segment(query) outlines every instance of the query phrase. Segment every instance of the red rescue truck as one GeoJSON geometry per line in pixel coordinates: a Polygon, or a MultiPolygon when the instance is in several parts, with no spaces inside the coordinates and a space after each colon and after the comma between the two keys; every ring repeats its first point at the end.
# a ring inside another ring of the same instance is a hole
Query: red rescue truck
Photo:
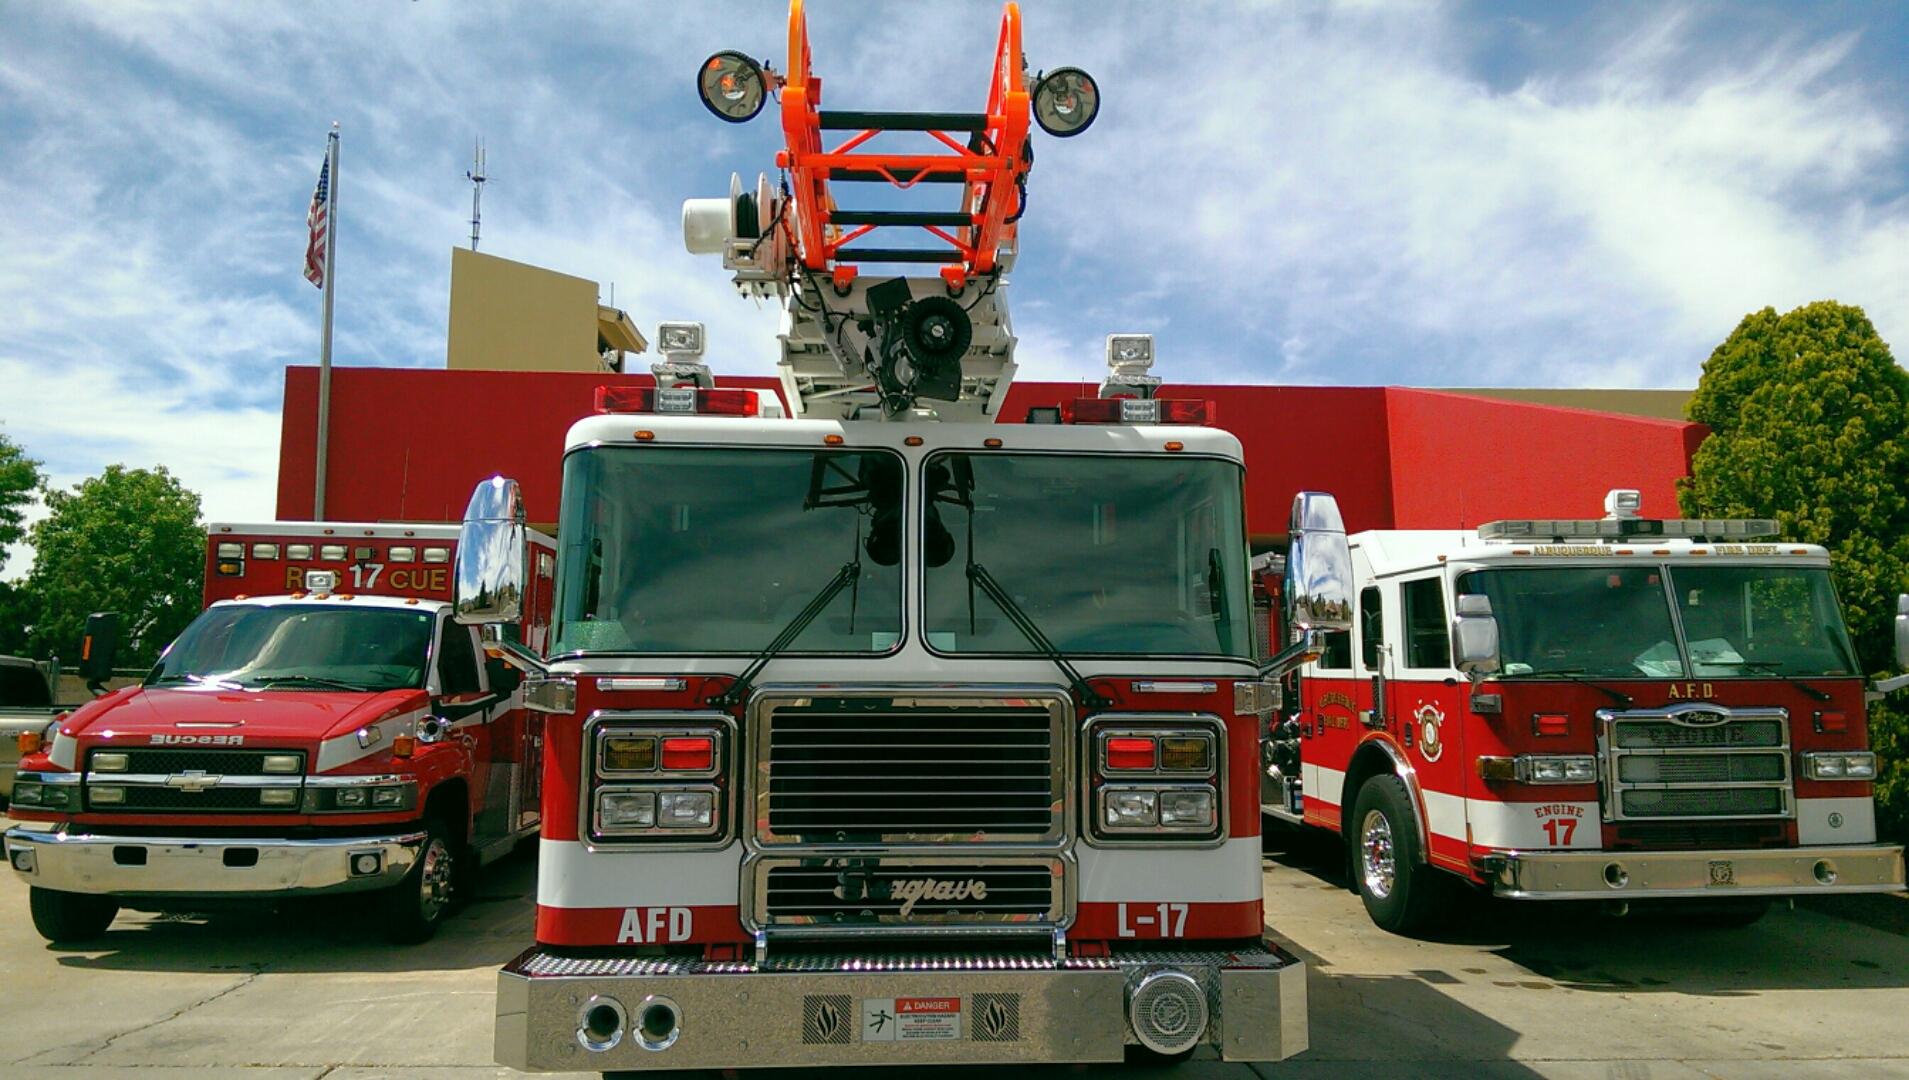
{"type": "MultiPolygon", "coordinates": [[[[1602,520],[1498,520],[1473,531],[1368,531],[1349,538],[1357,613],[1352,632],[1322,634],[1320,657],[1297,672],[1298,693],[1263,745],[1262,809],[1274,819],[1336,831],[1346,840],[1353,882],[1376,924],[1403,933],[1431,924],[1459,882],[1508,898],[1606,901],[1620,911],[1639,901],[1677,900],[1717,921],[1749,923],[1776,897],[1903,889],[1903,848],[1878,842],[1872,792],[1877,763],[1866,738],[1865,705],[1905,680],[1867,684],[1841,617],[1824,548],[1778,540],[1774,521],[1643,519],[1636,491],[1610,492],[1602,520]]],[[[1898,663],[1909,663],[1909,597],[1896,620],[1898,663]]]]}
{"type": "MultiPolygon", "coordinates": [[[[28,883],[34,926],[52,942],[83,940],[103,932],[121,907],[189,910],[212,901],[379,891],[385,930],[394,940],[417,941],[432,933],[468,872],[535,832],[539,818],[541,718],[521,708],[520,673],[487,650],[476,631],[449,618],[457,532],[452,526],[325,523],[213,524],[208,537],[205,611],[171,644],[143,683],[101,696],[61,718],[28,748],[15,783],[6,851],[10,866],[28,883]]],[[[523,613],[507,635],[539,647],[549,620],[553,553],[550,538],[526,531],[517,558],[527,566],[523,613]]]]}
{"type": "MultiPolygon", "coordinates": [[[[1065,135],[1090,122],[1098,91],[1077,68],[1026,76],[1017,8],[1007,5],[985,113],[884,113],[820,110],[799,3],[794,4],[786,75],[731,52],[709,58],[698,77],[708,106],[727,120],[747,119],[779,88],[789,182],[687,204],[686,243],[721,257],[741,290],[782,302],[779,364],[789,416],[770,416],[756,393],[712,385],[696,324],[663,324],[656,387],[606,387],[564,445],[556,605],[546,669],[526,683],[526,704],[544,713],[548,742],[534,942],[499,974],[495,1054],[516,1069],[602,1072],[784,1066],[1119,1061],[1130,1051],[1179,1057],[1204,1047],[1229,1060],[1279,1060],[1306,1047],[1305,966],[1265,934],[1257,798],[1258,738],[1274,687],[1253,635],[1240,442],[1210,424],[1212,403],[1156,397],[1149,336],[1113,335],[1102,393],[1011,419],[999,416],[1014,367],[1003,272],[1022,207],[1031,120],[1065,135]],[[855,182],[943,192],[959,209],[864,208],[855,182]],[[937,249],[852,243],[870,230],[920,226],[937,249]],[[869,268],[907,260],[939,264],[935,274],[892,276],[869,268]],[[869,148],[904,139],[926,145],[917,153],[869,148]]],[[[479,622],[512,617],[522,569],[482,553],[515,551],[523,514],[515,485],[501,477],[473,493],[460,549],[458,615],[479,622]]]]}

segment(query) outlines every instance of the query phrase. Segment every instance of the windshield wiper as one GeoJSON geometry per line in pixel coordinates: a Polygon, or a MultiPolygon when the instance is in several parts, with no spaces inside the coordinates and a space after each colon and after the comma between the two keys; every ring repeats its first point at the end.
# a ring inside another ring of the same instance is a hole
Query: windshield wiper
{"type": "Polygon", "coordinates": [[[334,679],[305,675],[279,675],[260,678],[253,684],[255,688],[266,688],[285,683],[297,683],[314,685],[343,691],[366,692],[369,688],[364,686],[334,679]]]}
{"type": "Polygon", "coordinates": [[[1627,708],[1634,704],[1634,699],[1629,695],[1615,689],[1601,685],[1584,676],[1584,668],[1556,669],[1535,670],[1528,673],[1528,677],[1538,677],[1557,676],[1599,690],[1610,697],[1616,703],[1627,708]]]}
{"type": "Polygon", "coordinates": [[[979,587],[1007,616],[1009,620],[1038,651],[1064,674],[1087,708],[1107,708],[1113,703],[1094,690],[1017,603],[982,565],[970,559],[966,568],[969,581],[979,587]]]}
{"type": "Polygon", "coordinates": [[[844,564],[832,578],[750,663],[728,689],[709,698],[707,703],[718,708],[729,708],[740,702],[747,694],[753,679],[770,661],[790,645],[828,606],[842,590],[859,581],[862,565],[858,557],[844,564]]]}
{"type": "Polygon", "coordinates": [[[1750,661],[1746,660],[1733,665],[1740,668],[1768,673],[1783,679],[1819,703],[1826,703],[1832,700],[1831,695],[1805,682],[1800,677],[1777,670],[1782,666],[1780,662],[1771,660],[1750,661]]]}

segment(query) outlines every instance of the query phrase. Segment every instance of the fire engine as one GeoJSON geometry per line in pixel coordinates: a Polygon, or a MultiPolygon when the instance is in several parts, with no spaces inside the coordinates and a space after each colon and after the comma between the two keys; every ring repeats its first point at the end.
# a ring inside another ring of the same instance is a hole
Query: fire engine
{"type": "MultiPolygon", "coordinates": [[[[707,106],[726,120],[748,119],[779,91],[785,180],[685,205],[686,244],[722,257],[741,291],[783,304],[780,368],[789,416],[771,416],[762,395],[714,385],[696,324],[664,324],[656,387],[608,388],[566,438],[551,643],[525,699],[545,716],[547,747],[534,944],[499,973],[496,1059],[527,1071],[1121,1060],[1130,1050],[1175,1056],[1206,1046],[1229,1060],[1277,1060],[1306,1047],[1304,966],[1264,937],[1257,800],[1258,737],[1276,685],[1252,635],[1240,443],[1211,426],[1212,405],[1157,396],[1148,336],[1112,336],[1102,393],[1001,423],[1015,345],[1003,297],[1029,170],[1029,118],[1064,136],[1092,122],[1099,91],[1078,69],[1026,74],[1017,7],[1006,5],[984,113],[839,112],[821,109],[800,2],[792,4],[786,73],[732,52],[708,58],[698,76],[707,106]],[[833,193],[866,181],[959,192],[955,210],[860,209],[833,193]],[[934,248],[855,245],[871,229],[928,230],[934,248]],[[895,152],[865,145],[894,137],[935,140],[928,152],[895,152]],[[931,276],[876,276],[870,266],[936,263],[931,276]]],[[[523,507],[516,483],[497,477],[473,493],[458,557],[459,618],[481,622],[515,615],[523,507]]]]}
{"type": "MultiPolygon", "coordinates": [[[[5,846],[10,865],[28,884],[35,929],[55,943],[89,939],[103,932],[121,908],[198,910],[214,902],[377,891],[385,930],[395,941],[420,941],[434,931],[469,872],[535,832],[539,816],[541,717],[521,707],[520,670],[487,653],[474,629],[450,619],[457,531],[454,526],[324,523],[213,524],[206,545],[205,611],[170,645],[143,683],[100,696],[25,739],[5,846]]],[[[525,529],[516,558],[527,566],[523,611],[511,628],[526,647],[538,647],[548,626],[554,557],[551,539],[525,529]]]]}
{"type": "MultiPolygon", "coordinates": [[[[1601,520],[1497,520],[1472,531],[1368,530],[1349,538],[1357,613],[1352,631],[1324,633],[1320,656],[1300,669],[1293,710],[1270,728],[1263,749],[1262,808],[1274,820],[1338,831],[1346,842],[1352,881],[1374,922],[1398,933],[1427,927],[1466,883],[1504,898],[1605,901],[1619,914],[1638,902],[1672,900],[1716,923],[1748,924],[1777,897],[1900,890],[1904,884],[1903,848],[1877,842],[1865,706],[1909,678],[1866,685],[1830,583],[1829,556],[1823,547],[1779,540],[1774,521],[1642,518],[1638,491],[1611,491],[1601,520]]],[[[1909,597],[1901,598],[1895,624],[1897,663],[1909,665],[1909,597]]]]}

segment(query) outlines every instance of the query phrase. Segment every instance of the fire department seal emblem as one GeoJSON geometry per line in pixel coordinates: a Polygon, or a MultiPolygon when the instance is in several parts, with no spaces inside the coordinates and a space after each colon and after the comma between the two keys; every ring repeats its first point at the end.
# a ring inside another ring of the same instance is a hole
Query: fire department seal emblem
{"type": "Polygon", "coordinates": [[[1443,750],[1441,727],[1444,717],[1441,711],[1433,704],[1428,703],[1420,706],[1414,715],[1419,731],[1419,750],[1427,762],[1436,762],[1441,757],[1443,750]]]}

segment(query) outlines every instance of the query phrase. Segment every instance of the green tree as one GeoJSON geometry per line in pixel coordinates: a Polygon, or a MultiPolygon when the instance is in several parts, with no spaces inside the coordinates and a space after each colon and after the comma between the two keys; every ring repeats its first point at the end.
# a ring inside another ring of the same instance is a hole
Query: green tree
{"type": "Polygon", "coordinates": [[[36,557],[26,585],[36,594],[41,614],[31,633],[32,651],[41,657],[54,653],[76,662],[86,614],[107,609],[121,613],[120,665],[147,666],[199,610],[204,554],[204,533],[199,521],[200,500],[162,466],[149,470],[114,465],[67,491],[47,489],[43,494],[49,514],[29,530],[36,557]]]}
{"type": "Polygon", "coordinates": [[[18,542],[25,534],[23,519],[25,510],[33,501],[36,490],[44,481],[39,462],[27,457],[23,449],[0,432],[0,548],[18,542]]]}
{"type": "MultiPolygon", "coordinates": [[[[1785,537],[1829,547],[1835,581],[1862,662],[1871,674],[1893,669],[1892,624],[1898,592],[1909,591],[1909,379],[1861,308],[1823,300],[1780,315],[1770,308],[1748,315],[1708,359],[1687,415],[1712,429],[1692,460],[1692,476],[1680,484],[1680,500],[1688,516],[1776,518],[1785,537]]],[[[1909,716],[1900,703],[1871,712],[1871,741],[1883,760],[1878,796],[1885,828],[1909,839],[1909,716]]]]}
{"type": "Polygon", "coordinates": [[[33,593],[21,583],[0,581],[0,655],[22,655],[29,652],[29,636],[31,628],[38,618],[36,599],[33,593]]]}

